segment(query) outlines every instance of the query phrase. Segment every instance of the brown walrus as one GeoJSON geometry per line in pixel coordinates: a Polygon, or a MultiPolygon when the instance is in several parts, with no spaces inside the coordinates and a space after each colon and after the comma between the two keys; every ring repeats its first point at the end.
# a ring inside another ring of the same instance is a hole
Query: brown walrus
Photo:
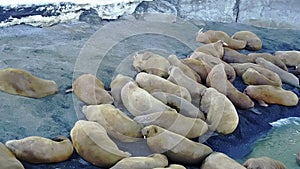
{"type": "Polygon", "coordinates": [[[198,118],[196,118],[186,117],[178,113],[173,109],[174,110],[167,110],[162,112],[158,112],[140,116],[136,116],[134,119],[135,121],[144,125],[145,126],[152,125],[156,125],[163,128],[168,130],[186,137],[187,138],[195,138],[200,136],[207,132],[208,128],[207,123],[202,120],[198,118]]]}
{"type": "Polygon", "coordinates": [[[72,139],[73,145],[76,151],[82,158],[96,166],[103,167],[110,167],[122,159],[131,156],[131,154],[127,152],[121,151],[113,141],[109,137],[106,132],[105,128],[98,123],[89,121],[79,120],[75,124],[70,133],[72,139]]]}
{"type": "Polygon", "coordinates": [[[192,58],[201,60],[205,62],[212,67],[220,63],[223,63],[225,66],[225,71],[227,75],[228,80],[231,82],[233,82],[234,81],[236,77],[236,73],[232,66],[227,63],[219,58],[214,57],[204,53],[200,52],[193,52],[193,54],[189,57],[192,58]]]}
{"type": "MultiPolygon", "coordinates": [[[[226,154],[218,152],[213,152],[207,157],[206,158],[202,164],[200,168],[201,169],[246,169],[246,168],[231,158],[226,155],[226,154]]],[[[269,167],[268,169],[270,169],[269,167]]]]}
{"type": "Polygon", "coordinates": [[[171,109],[171,108],[152,96],[152,95],[145,90],[139,87],[134,83],[133,82],[129,82],[122,88],[121,95],[122,101],[127,110],[134,116],[136,116],[148,114],[156,112],[163,111],[167,109],[171,109]]]}
{"type": "Polygon", "coordinates": [[[82,110],[85,116],[89,121],[93,121],[98,123],[104,127],[109,135],[121,141],[126,142],[134,142],[142,138],[142,136],[141,131],[144,126],[134,121],[121,111],[114,106],[110,104],[102,104],[100,105],[95,105],[83,106],[82,110]]]}
{"type": "Polygon", "coordinates": [[[202,96],[200,108],[203,112],[207,113],[207,117],[206,121],[209,126],[210,131],[216,131],[223,134],[229,134],[233,132],[237,127],[238,126],[239,118],[236,109],[230,100],[223,94],[219,92],[215,89],[210,87],[210,88],[205,89],[202,94],[202,96]]]}
{"type": "Polygon", "coordinates": [[[235,106],[238,108],[243,109],[248,109],[254,107],[254,102],[245,94],[241,92],[236,88],[234,86],[231,82],[227,80],[226,75],[224,68],[224,65],[221,63],[213,67],[209,74],[208,74],[206,82],[207,85],[216,89],[221,93],[227,96],[234,105],[235,106]]]}
{"type": "Polygon", "coordinates": [[[118,162],[112,167],[109,169],[152,169],[158,167],[164,167],[168,165],[168,160],[166,156],[162,154],[152,154],[152,155],[145,157],[128,157],[123,159],[118,162]]]}
{"type": "Polygon", "coordinates": [[[5,145],[15,154],[17,158],[31,163],[52,163],[61,162],[66,160],[69,159],[73,152],[73,146],[71,142],[68,138],[64,137],[59,137],[56,139],[52,140],[50,139],[37,136],[30,136],[32,137],[28,137],[18,140],[11,140],[6,142],[5,145]]]}
{"type": "MultiPolygon", "coordinates": [[[[181,69],[184,74],[197,82],[201,82],[201,78],[196,72],[186,65],[174,55],[170,55],[168,58],[169,61],[171,65],[176,66],[181,69]]],[[[168,67],[168,71],[169,73],[169,69],[168,67]]]]}
{"type": "Polygon", "coordinates": [[[13,153],[2,143],[0,141],[0,168],[3,169],[25,169],[21,162],[17,159],[13,153]]]}
{"type": "Polygon", "coordinates": [[[195,49],[195,52],[202,52],[215,57],[222,59],[224,54],[224,50],[223,46],[227,46],[227,45],[224,41],[220,40],[216,41],[218,42],[206,44],[199,47],[195,49]]]}
{"type": "Polygon", "coordinates": [[[19,95],[27,97],[36,98],[40,98],[48,96],[57,93],[58,89],[57,85],[54,81],[50,80],[46,80],[39,78],[24,70],[12,68],[8,68],[6,69],[0,70],[0,90],[11,94],[19,95]]]}
{"type": "Polygon", "coordinates": [[[140,87],[149,92],[150,93],[161,91],[164,92],[174,94],[187,100],[189,101],[193,100],[191,99],[191,95],[189,92],[186,88],[171,82],[165,79],[158,76],[141,72],[136,75],[136,81],[140,87]]]}
{"type": "Polygon", "coordinates": [[[95,76],[91,74],[84,74],[80,76],[74,81],[72,88],[74,93],[80,100],[89,105],[106,104],[112,104],[114,100],[112,96],[104,89],[104,85],[102,81],[100,80],[95,76]]]}
{"type": "Polygon", "coordinates": [[[192,69],[201,77],[202,81],[201,83],[205,83],[206,78],[212,67],[206,63],[206,62],[199,58],[199,59],[190,58],[186,58],[181,61],[192,69]]]}
{"type": "Polygon", "coordinates": [[[229,36],[228,34],[222,31],[219,31],[209,30],[205,32],[202,32],[202,29],[200,29],[196,37],[196,41],[203,43],[213,43],[219,41],[217,40],[221,40],[225,42],[228,46],[228,47],[236,50],[240,49],[244,49],[247,43],[246,41],[242,40],[237,40],[230,37],[229,36]]]}
{"type": "Polygon", "coordinates": [[[253,58],[247,56],[247,55],[240,53],[237,51],[227,47],[224,47],[224,54],[222,59],[228,63],[249,63],[247,62],[251,63],[256,62],[253,59],[253,58]]]}
{"type": "Polygon", "coordinates": [[[267,71],[257,71],[257,70],[253,68],[249,68],[243,73],[242,78],[244,82],[245,83],[249,85],[271,85],[281,87],[282,85],[282,83],[280,78],[275,72],[274,75],[276,76],[272,76],[272,74],[267,74],[267,71]],[[274,77],[273,80],[270,78],[268,77],[274,77]]]}
{"type": "Polygon", "coordinates": [[[156,153],[161,153],[165,154],[168,158],[169,159],[175,162],[186,164],[200,164],[204,158],[212,152],[211,148],[203,144],[196,142],[190,140],[178,134],[169,131],[162,128],[158,126],[152,125],[143,128],[142,133],[147,139],[147,144],[152,151],[156,153]]]}
{"type": "Polygon", "coordinates": [[[262,47],[262,42],[260,38],[254,33],[249,31],[239,31],[235,33],[234,33],[231,38],[238,40],[246,41],[247,43],[245,47],[245,49],[250,50],[260,50],[262,47]]]}
{"type": "Polygon", "coordinates": [[[249,53],[248,56],[248,58],[250,58],[255,62],[256,59],[259,58],[263,58],[268,61],[276,65],[282,69],[286,71],[288,70],[286,65],[284,65],[286,64],[282,62],[279,57],[275,57],[274,55],[267,53],[249,53]]]}
{"type": "Polygon", "coordinates": [[[160,55],[148,51],[141,54],[137,53],[135,54],[133,62],[133,66],[138,73],[143,71],[152,74],[154,74],[161,77],[167,77],[168,75],[168,68],[170,65],[170,64],[167,59],[160,55]]]}
{"type": "Polygon", "coordinates": [[[296,106],[299,100],[297,95],[291,91],[285,90],[280,87],[277,87],[269,85],[250,85],[245,88],[244,92],[252,98],[261,102],[262,101],[266,103],[273,104],[278,104],[286,106],[296,106]]]}

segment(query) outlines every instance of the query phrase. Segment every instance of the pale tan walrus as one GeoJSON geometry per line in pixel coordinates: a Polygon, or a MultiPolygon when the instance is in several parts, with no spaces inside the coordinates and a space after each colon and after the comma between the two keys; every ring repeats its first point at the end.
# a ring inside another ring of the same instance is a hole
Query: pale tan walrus
{"type": "Polygon", "coordinates": [[[187,168],[183,166],[178,164],[172,164],[167,167],[163,168],[158,167],[156,168],[152,168],[155,169],[185,169],[187,168]]]}
{"type": "Polygon", "coordinates": [[[219,41],[217,40],[221,40],[225,42],[228,46],[229,47],[236,50],[243,49],[244,49],[247,43],[246,41],[242,40],[237,40],[230,37],[229,36],[228,34],[223,31],[207,30],[209,31],[203,32],[202,33],[202,29],[200,29],[196,37],[196,41],[207,44],[208,43],[213,43],[219,41]]]}
{"type": "Polygon", "coordinates": [[[147,138],[147,144],[152,151],[156,153],[161,153],[165,154],[168,158],[174,162],[182,163],[187,164],[200,164],[205,157],[209,155],[212,151],[213,150],[209,147],[203,144],[196,142],[190,140],[178,134],[169,131],[162,128],[158,126],[152,125],[146,127],[142,130],[142,134],[147,138]]]}
{"type": "Polygon", "coordinates": [[[24,70],[12,68],[8,68],[6,69],[0,70],[0,90],[11,94],[19,95],[27,97],[36,98],[40,98],[48,96],[57,93],[58,89],[57,85],[54,81],[50,80],[46,80],[39,78],[24,70]]]}
{"type": "Polygon", "coordinates": [[[98,123],[104,127],[109,135],[121,141],[126,142],[134,142],[142,138],[142,136],[141,131],[144,126],[134,121],[130,118],[124,113],[112,105],[110,104],[103,104],[99,105],[95,105],[83,106],[82,110],[84,114],[89,121],[93,121],[98,123]]]}
{"type": "MultiPolygon", "coordinates": [[[[246,169],[246,168],[231,158],[226,155],[226,154],[219,152],[213,152],[205,159],[200,168],[201,169],[246,169]]],[[[267,169],[272,169],[270,168],[264,168],[267,169]]]]}
{"type": "Polygon", "coordinates": [[[277,51],[274,53],[275,57],[279,57],[287,66],[296,66],[300,64],[300,51],[297,51],[294,50],[290,51],[277,51]]]}
{"type": "Polygon", "coordinates": [[[216,131],[225,135],[234,132],[238,125],[239,119],[236,109],[230,100],[223,94],[219,92],[215,89],[210,87],[210,88],[205,89],[202,94],[202,96],[200,108],[203,112],[207,113],[207,117],[206,121],[209,126],[210,131],[216,131]]]}
{"type": "Polygon", "coordinates": [[[276,104],[287,106],[295,106],[299,103],[298,102],[299,99],[297,95],[291,91],[285,90],[280,87],[277,87],[269,85],[250,85],[245,88],[244,92],[252,98],[260,102],[261,104],[262,105],[267,106],[267,105],[263,103],[276,104]]]}
{"type": "Polygon", "coordinates": [[[250,50],[260,50],[262,47],[262,42],[260,38],[254,33],[249,31],[239,31],[233,34],[231,38],[238,40],[246,41],[247,43],[245,49],[250,50]]]}
{"type": "Polygon", "coordinates": [[[2,143],[0,141],[0,168],[3,169],[25,169],[21,162],[17,159],[13,153],[2,143]]]}
{"type": "Polygon", "coordinates": [[[171,82],[165,79],[158,76],[142,72],[136,75],[136,81],[140,87],[149,92],[150,93],[157,92],[159,91],[173,94],[183,98],[189,101],[191,101],[191,95],[187,89],[186,88],[171,82]]]}
{"type": "Polygon", "coordinates": [[[208,125],[202,120],[198,118],[194,118],[186,117],[178,113],[174,110],[168,110],[166,111],[158,112],[140,116],[138,116],[134,118],[135,121],[142,124],[146,126],[151,125],[156,125],[163,128],[173,132],[179,134],[188,138],[195,138],[200,136],[204,134],[208,131],[208,125]]]}
{"type": "Polygon", "coordinates": [[[74,93],[80,100],[89,105],[106,104],[112,104],[114,100],[112,96],[104,89],[104,85],[102,81],[95,76],[91,74],[83,74],[76,79],[73,84],[72,89],[74,93]]]}
{"type": "Polygon", "coordinates": [[[36,136],[31,136],[18,140],[11,140],[6,142],[5,145],[15,154],[17,158],[31,163],[53,163],[62,162],[68,159],[69,159],[73,152],[73,146],[71,142],[68,138],[64,137],[59,137],[56,139],[52,140],[47,138],[36,136]]]}
{"type": "Polygon", "coordinates": [[[125,158],[121,160],[112,167],[109,169],[152,169],[158,167],[164,167],[168,165],[168,160],[166,156],[162,154],[153,154],[146,157],[131,157],[125,158]]]}
{"type": "Polygon", "coordinates": [[[224,54],[224,50],[223,46],[227,46],[227,45],[224,41],[220,40],[214,43],[211,43],[203,45],[195,49],[195,52],[202,52],[215,57],[222,59],[224,54]]]}
{"type": "Polygon", "coordinates": [[[168,75],[168,68],[170,65],[170,64],[166,58],[160,55],[148,51],[141,54],[137,53],[135,54],[133,62],[133,66],[138,73],[143,71],[152,74],[154,74],[161,77],[167,77],[168,75]]]}
{"type": "Polygon", "coordinates": [[[122,159],[131,156],[131,154],[127,152],[120,150],[117,146],[109,137],[106,132],[105,128],[98,123],[89,121],[79,120],[75,124],[70,133],[72,139],[73,145],[76,151],[82,158],[96,166],[101,167],[110,167],[122,159]]]}
{"type": "Polygon", "coordinates": [[[133,82],[129,82],[122,88],[121,95],[122,101],[127,110],[134,116],[136,116],[148,114],[156,112],[163,111],[167,109],[172,109],[154,97],[149,93],[145,90],[139,87],[134,83],[133,82]]]}

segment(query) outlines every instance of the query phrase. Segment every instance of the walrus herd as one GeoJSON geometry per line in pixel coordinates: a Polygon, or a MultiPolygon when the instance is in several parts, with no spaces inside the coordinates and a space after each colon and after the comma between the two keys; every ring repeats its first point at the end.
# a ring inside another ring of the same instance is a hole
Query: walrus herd
{"type": "MultiPolygon", "coordinates": [[[[24,168],[19,160],[35,163],[55,163],[64,161],[70,158],[74,150],[85,160],[96,166],[115,169],[143,169],[162,168],[183,169],[185,165],[197,166],[203,169],[219,169],[223,168],[250,169],[268,168],[279,169],[287,168],[281,162],[265,157],[249,159],[244,164],[240,164],[225,154],[218,152],[214,152],[212,148],[200,142],[196,142],[195,138],[205,137],[206,134],[215,132],[225,135],[234,132],[240,120],[236,109],[252,109],[257,102],[262,106],[268,106],[268,104],[277,104],[285,106],[297,106],[299,97],[294,93],[281,87],[283,83],[299,88],[299,71],[293,67],[298,68],[300,63],[300,51],[278,51],[273,54],[265,53],[251,53],[246,55],[236,51],[242,49],[253,51],[260,50],[263,45],[261,40],[255,33],[247,31],[240,31],[231,36],[222,31],[209,30],[203,33],[200,29],[195,40],[204,44],[198,48],[185,59],[179,59],[175,55],[163,56],[149,51],[142,53],[136,53],[133,57],[133,68],[137,73],[135,78],[120,74],[113,79],[110,85],[110,91],[106,90],[102,81],[93,74],[83,74],[74,81],[71,91],[85,104],[81,109],[87,120],[78,120],[70,132],[71,138],[62,137],[51,139],[35,136],[25,138],[18,140],[12,140],[0,145],[0,169],[24,168]],[[146,139],[147,145],[153,154],[146,157],[132,157],[131,153],[121,150],[114,141],[128,142],[132,144],[141,139],[146,139]],[[244,91],[239,91],[232,83],[237,76],[241,77],[244,83],[248,85],[244,91]]],[[[54,94],[58,91],[56,82],[38,78],[26,71],[12,68],[0,70],[0,90],[12,94],[35,98],[39,98],[54,94]]]]}

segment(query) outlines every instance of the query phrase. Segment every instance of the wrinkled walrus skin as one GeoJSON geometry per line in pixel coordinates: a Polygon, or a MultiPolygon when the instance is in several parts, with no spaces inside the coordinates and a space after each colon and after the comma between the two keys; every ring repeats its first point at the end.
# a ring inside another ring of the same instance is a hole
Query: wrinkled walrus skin
{"type": "Polygon", "coordinates": [[[6,142],[6,146],[15,154],[17,158],[31,163],[51,163],[62,162],[68,159],[69,159],[73,152],[73,146],[71,142],[68,138],[64,137],[59,138],[56,140],[52,140],[50,139],[37,136],[30,136],[32,137],[28,137],[18,140],[11,140],[6,142]]]}
{"type": "Polygon", "coordinates": [[[3,169],[24,169],[24,166],[22,164],[15,156],[4,144],[0,142],[0,168],[3,169]]]}
{"type": "Polygon", "coordinates": [[[105,128],[98,123],[89,121],[79,120],[75,124],[70,133],[72,139],[73,145],[76,151],[82,158],[96,166],[103,167],[110,167],[122,159],[131,156],[131,154],[127,152],[120,150],[117,146],[109,137],[106,132],[105,128]]]}
{"type": "Polygon", "coordinates": [[[182,136],[164,129],[158,126],[152,125],[143,128],[142,133],[147,139],[147,144],[152,151],[157,153],[161,153],[165,154],[168,158],[169,159],[175,162],[187,164],[200,164],[204,158],[212,152],[211,148],[203,144],[196,142],[190,140],[182,136]]]}
{"type": "Polygon", "coordinates": [[[126,142],[134,142],[142,138],[142,136],[141,131],[144,126],[134,121],[130,118],[124,113],[112,105],[110,104],[103,104],[99,105],[95,105],[83,106],[82,110],[84,114],[89,121],[93,121],[98,123],[104,127],[109,135],[121,141],[126,142]]]}
{"type": "Polygon", "coordinates": [[[166,156],[162,154],[152,154],[152,155],[145,157],[131,157],[125,158],[121,160],[112,167],[109,169],[152,169],[158,167],[164,167],[168,165],[168,160],[166,156]]]}
{"type": "Polygon", "coordinates": [[[40,98],[48,96],[57,93],[58,89],[57,85],[54,81],[50,80],[45,80],[32,75],[32,74],[24,70],[12,68],[8,68],[6,69],[0,70],[0,90],[11,94],[34,98],[40,98]]]}

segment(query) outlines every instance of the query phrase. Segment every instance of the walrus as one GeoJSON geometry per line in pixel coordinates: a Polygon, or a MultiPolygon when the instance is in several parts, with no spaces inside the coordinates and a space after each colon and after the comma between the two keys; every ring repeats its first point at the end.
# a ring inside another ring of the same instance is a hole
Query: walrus
{"type": "Polygon", "coordinates": [[[4,69],[0,70],[0,90],[7,93],[17,95],[19,95],[32,98],[42,98],[57,93],[58,89],[57,85],[54,81],[50,80],[46,80],[39,78],[24,70],[13,68],[6,68],[8,69],[4,69]]]}
{"type": "Polygon", "coordinates": [[[256,61],[256,63],[274,72],[278,74],[282,81],[286,83],[296,87],[300,87],[299,84],[299,79],[294,75],[293,74],[286,71],[280,68],[272,63],[268,61],[263,58],[258,58],[254,61],[256,61]]]}
{"type": "Polygon", "coordinates": [[[245,49],[253,51],[260,50],[262,47],[262,42],[260,38],[254,33],[249,31],[239,31],[235,33],[230,37],[237,40],[246,41],[247,43],[245,47],[245,49]]]}
{"type": "Polygon", "coordinates": [[[227,81],[226,74],[224,69],[224,65],[221,63],[212,68],[212,69],[208,75],[206,81],[207,86],[212,87],[219,91],[221,93],[227,96],[234,106],[241,109],[248,109],[254,107],[254,102],[245,94],[241,92],[228,80],[227,81]]]}
{"type": "Polygon", "coordinates": [[[300,51],[296,51],[294,50],[292,51],[277,51],[274,53],[275,57],[276,57],[280,58],[282,62],[286,64],[288,66],[296,66],[300,64],[300,51]]]}
{"type": "Polygon", "coordinates": [[[269,53],[249,53],[248,56],[250,58],[255,62],[256,59],[259,58],[263,58],[268,61],[276,65],[282,69],[286,71],[288,70],[288,69],[284,62],[281,61],[280,58],[276,57],[273,55],[269,53]]]}
{"type": "Polygon", "coordinates": [[[167,167],[164,168],[158,167],[152,169],[187,169],[183,166],[178,164],[172,164],[167,167]]]}
{"type": "Polygon", "coordinates": [[[191,103],[184,99],[173,94],[162,92],[155,92],[151,94],[151,95],[165,104],[176,110],[177,110],[177,112],[187,117],[195,118],[199,118],[203,120],[205,120],[205,118],[204,113],[200,111],[198,107],[195,106],[191,103]]]}
{"type": "Polygon", "coordinates": [[[122,159],[131,156],[131,154],[127,152],[120,150],[117,146],[109,137],[106,132],[105,128],[98,123],[89,121],[79,120],[75,124],[70,133],[72,139],[73,145],[77,153],[85,160],[91,163],[96,166],[101,167],[110,167],[122,159]]]}
{"type": "Polygon", "coordinates": [[[168,165],[168,160],[166,156],[162,154],[153,154],[146,157],[128,157],[123,159],[118,162],[112,167],[109,169],[152,169],[158,167],[164,167],[168,165]]]}
{"type": "Polygon", "coordinates": [[[155,125],[186,137],[187,138],[195,138],[200,136],[207,132],[208,128],[207,123],[202,120],[198,118],[192,118],[184,116],[178,113],[173,109],[174,110],[168,110],[149,114],[140,116],[136,116],[134,119],[135,121],[144,125],[144,126],[155,125]]]}
{"type": "Polygon", "coordinates": [[[126,83],[130,82],[134,82],[134,79],[128,76],[122,75],[123,74],[118,74],[112,81],[110,84],[111,92],[110,92],[114,100],[114,102],[113,102],[116,107],[122,108],[123,106],[123,104],[121,98],[121,90],[124,86],[126,83]]]}
{"type": "MultiPolygon", "coordinates": [[[[169,61],[171,65],[179,67],[185,75],[189,77],[197,82],[201,82],[201,78],[196,72],[186,65],[174,55],[170,55],[168,58],[169,61]]],[[[168,74],[169,72],[169,67],[168,69],[168,74]]]]}
{"type": "Polygon", "coordinates": [[[285,165],[281,162],[270,158],[268,157],[261,157],[257,158],[251,158],[246,161],[243,165],[248,169],[287,169],[285,165]]]}
{"type": "Polygon", "coordinates": [[[21,162],[17,159],[13,153],[2,143],[0,141],[0,168],[3,169],[25,169],[21,162]]]}
{"type": "Polygon", "coordinates": [[[236,77],[236,73],[232,66],[227,63],[219,58],[214,57],[201,52],[193,52],[190,57],[191,58],[202,60],[212,67],[220,63],[223,63],[225,66],[225,70],[227,77],[230,82],[232,82],[234,81],[236,77]]]}
{"type": "MultiPolygon", "coordinates": [[[[299,100],[297,95],[291,91],[286,90],[280,87],[277,87],[269,85],[250,85],[245,88],[244,93],[245,93],[252,98],[260,102],[261,104],[266,103],[273,104],[277,104],[287,106],[296,106],[299,100]]],[[[263,105],[266,106],[268,105],[263,105]]]]}
{"type": "Polygon", "coordinates": [[[32,136],[17,140],[10,140],[5,143],[6,146],[15,154],[18,159],[37,164],[38,163],[53,163],[62,162],[68,159],[69,159],[73,152],[73,146],[71,142],[68,138],[62,136],[52,140],[47,138],[36,136],[32,136]]]}
{"type": "Polygon", "coordinates": [[[247,43],[246,41],[242,40],[237,40],[230,37],[229,36],[228,34],[222,31],[209,30],[203,33],[201,28],[197,34],[196,39],[197,42],[205,43],[205,44],[209,43],[213,43],[219,41],[217,40],[221,40],[223,41],[227,44],[229,48],[236,49],[234,50],[244,49],[247,43]]]}
{"type": "Polygon", "coordinates": [[[273,76],[275,80],[270,79],[269,77],[272,77],[272,75],[268,75],[266,71],[263,71],[262,73],[258,71],[257,70],[250,67],[243,73],[242,78],[244,83],[248,85],[271,85],[281,87],[282,85],[282,84],[280,77],[275,73],[274,75],[276,76],[273,76]]]}
{"type": "Polygon", "coordinates": [[[169,69],[169,76],[167,80],[174,83],[187,89],[191,96],[191,103],[196,106],[198,107],[200,102],[201,97],[201,93],[205,88],[206,90],[206,86],[202,85],[203,84],[198,83],[185,75],[179,68],[175,66],[171,66],[169,69]]]}
{"type": "Polygon", "coordinates": [[[82,110],[85,116],[89,121],[93,121],[98,123],[103,127],[105,128],[108,134],[109,135],[121,141],[126,142],[134,142],[142,138],[142,136],[141,131],[144,126],[134,121],[121,111],[114,106],[110,104],[102,104],[100,105],[95,105],[83,106],[82,110]]]}
{"type": "Polygon", "coordinates": [[[187,89],[186,88],[171,82],[165,79],[158,76],[142,72],[137,74],[135,79],[139,86],[150,93],[156,92],[160,91],[173,94],[183,98],[189,101],[191,101],[191,95],[187,89]]]}
{"type": "Polygon", "coordinates": [[[147,126],[142,129],[142,133],[147,139],[147,144],[152,151],[156,153],[161,153],[165,154],[168,158],[174,162],[176,162],[184,164],[200,164],[205,157],[209,155],[212,151],[212,149],[206,145],[196,142],[190,140],[178,134],[169,131],[162,128],[158,126],[152,125],[148,126],[147,126]]]}
{"type": "Polygon", "coordinates": [[[219,92],[215,89],[210,87],[210,88],[205,89],[202,93],[202,97],[201,101],[200,110],[207,114],[207,118],[206,121],[210,130],[212,131],[216,131],[225,135],[232,133],[237,127],[238,126],[239,118],[236,110],[234,106],[230,100],[223,94],[219,92]]]}
{"type": "Polygon", "coordinates": [[[166,78],[168,75],[168,68],[170,65],[169,61],[164,57],[160,55],[156,54],[152,52],[147,51],[141,54],[137,53],[134,55],[133,66],[138,73],[141,72],[146,72],[152,74],[154,74],[158,76],[166,78]]]}
{"type": "MultiPolygon", "coordinates": [[[[226,155],[226,154],[219,152],[213,152],[207,157],[205,159],[200,168],[201,169],[246,169],[245,167],[234,160],[226,155]]],[[[270,168],[264,168],[267,169],[272,169],[270,168]]]]}
{"type": "Polygon", "coordinates": [[[134,83],[133,82],[129,82],[122,88],[121,93],[121,95],[122,101],[127,110],[134,116],[136,116],[148,114],[156,112],[163,111],[167,109],[171,109],[171,108],[155,98],[145,90],[139,87],[134,83]]]}
{"type": "Polygon", "coordinates": [[[202,81],[201,83],[205,83],[206,78],[212,67],[206,63],[206,62],[201,59],[187,58],[183,59],[182,62],[188,66],[193,70],[201,77],[202,81]]]}
{"type": "Polygon", "coordinates": [[[254,62],[253,58],[247,56],[247,55],[240,53],[237,51],[227,47],[224,47],[224,54],[222,60],[223,60],[228,63],[254,63],[255,61],[254,62]]]}
{"type": "MultiPolygon", "coordinates": [[[[278,74],[260,65],[252,63],[231,63],[230,65],[234,68],[238,76],[243,76],[246,71],[251,68],[258,72],[259,74],[265,78],[266,78],[265,80],[269,83],[275,86],[282,86],[282,82],[281,79],[278,74]]],[[[249,78],[248,80],[256,79],[252,76],[250,76],[253,71],[251,72],[248,71],[247,74],[251,73],[250,74],[248,78],[249,78]]],[[[246,77],[249,75],[245,75],[246,77]]],[[[261,77],[257,77],[258,79],[261,77]]],[[[257,82],[259,81],[257,80],[256,80],[257,82]]]]}
{"type": "Polygon", "coordinates": [[[224,41],[220,40],[216,41],[218,42],[210,43],[206,44],[199,47],[195,49],[195,52],[202,52],[215,57],[222,59],[224,54],[224,50],[223,46],[228,46],[224,41]]]}
{"type": "Polygon", "coordinates": [[[104,89],[104,85],[102,81],[100,80],[95,76],[91,74],[84,74],[80,76],[73,82],[73,84],[72,89],[74,93],[80,100],[89,105],[108,104],[112,104],[114,100],[112,96],[104,89]]]}

